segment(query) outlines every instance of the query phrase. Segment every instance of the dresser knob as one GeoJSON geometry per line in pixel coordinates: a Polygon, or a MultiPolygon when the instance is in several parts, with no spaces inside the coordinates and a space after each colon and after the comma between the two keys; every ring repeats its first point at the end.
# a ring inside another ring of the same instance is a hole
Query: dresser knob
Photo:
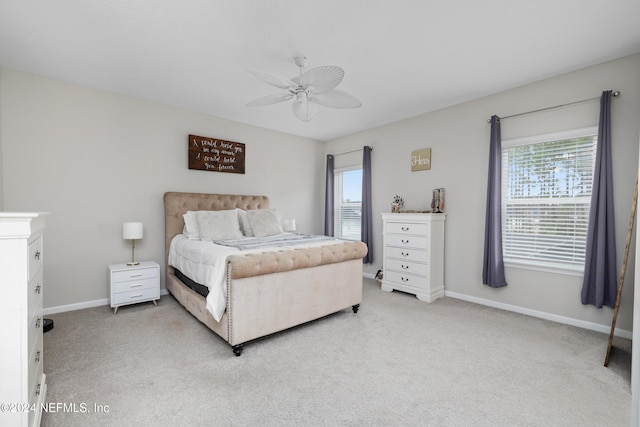
{"type": "Polygon", "coordinates": [[[35,288],[35,294],[40,294],[41,290],[41,286],[39,283],[35,288]]]}
{"type": "Polygon", "coordinates": [[[405,256],[409,256],[409,253],[405,253],[404,251],[400,253],[402,254],[400,255],[407,257],[405,256]]]}
{"type": "Polygon", "coordinates": [[[409,266],[407,265],[408,266],[402,265],[401,264],[401,268],[407,270],[409,269],[409,266]]]}
{"type": "Polygon", "coordinates": [[[34,255],[34,257],[36,260],[40,260],[41,252],[38,250],[37,249],[34,255]]]}
{"type": "Polygon", "coordinates": [[[37,364],[40,360],[40,355],[41,353],[39,349],[36,353],[35,357],[35,361],[37,364]]]}
{"type": "Polygon", "coordinates": [[[35,328],[37,328],[35,329],[40,328],[41,324],[41,318],[38,318],[35,323],[35,328]]]}
{"type": "Polygon", "coordinates": [[[408,244],[409,242],[408,238],[407,240],[401,239],[403,240],[401,240],[403,244],[408,244]]]}
{"type": "Polygon", "coordinates": [[[401,227],[402,231],[409,231],[409,227],[405,227],[403,226],[401,227]]]}
{"type": "Polygon", "coordinates": [[[406,283],[407,281],[408,283],[409,279],[404,277],[401,277],[401,280],[406,283]]]}
{"type": "Polygon", "coordinates": [[[36,388],[35,392],[35,396],[39,396],[40,392],[41,384],[39,383],[36,388]]]}

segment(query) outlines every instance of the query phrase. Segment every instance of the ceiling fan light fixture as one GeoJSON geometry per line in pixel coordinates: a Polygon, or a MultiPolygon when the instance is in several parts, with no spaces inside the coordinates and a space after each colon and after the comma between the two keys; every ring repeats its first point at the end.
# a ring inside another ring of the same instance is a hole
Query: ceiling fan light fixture
{"type": "Polygon", "coordinates": [[[317,104],[309,101],[307,93],[305,91],[301,91],[296,94],[296,98],[292,105],[292,109],[295,116],[302,121],[308,121],[312,119],[317,113],[318,109],[317,104]]]}

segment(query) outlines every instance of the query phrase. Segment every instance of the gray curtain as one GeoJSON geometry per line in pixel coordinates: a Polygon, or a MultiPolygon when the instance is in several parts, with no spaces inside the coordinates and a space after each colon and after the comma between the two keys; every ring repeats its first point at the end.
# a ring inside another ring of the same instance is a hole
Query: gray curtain
{"type": "Polygon", "coordinates": [[[501,191],[501,138],[499,117],[495,115],[491,119],[490,153],[489,158],[487,198],[485,225],[484,257],[483,262],[483,284],[496,288],[500,287],[507,286],[504,271],[503,252],[502,248],[501,191]]]}
{"type": "Polygon", "coordinates": [[[611,130],[610,107],[612,91],[604,91],[601,97],[600,106],[600,114],[598,136],[589,219],[583,283],[581,295],[582,304],[592,304],[599,308],[605,305],[613,308],[617,297],[616,272],[616,246],[614,224],[613,189],[611,149],[611,130]]]}
{"type": "Polygon", "coordinates": [[[365,145],[363,152],[363,164],[362,187],[362,204],[361,227],[361,239],[370,249],[367,254],[363,259],[363,263],[367,264],[373,262],[372,251],[373,240],[372,221],[372,200],[371,177],[371,147],[365,145]]]}
{"type": "Polygon", "coordinates": [[[334,236],[334,220],[333,216],[334,206],[334,155],[327,155],[326,170],[326,179],[325,202],[325,215],[324,234],[327,236],[334,236]]]}

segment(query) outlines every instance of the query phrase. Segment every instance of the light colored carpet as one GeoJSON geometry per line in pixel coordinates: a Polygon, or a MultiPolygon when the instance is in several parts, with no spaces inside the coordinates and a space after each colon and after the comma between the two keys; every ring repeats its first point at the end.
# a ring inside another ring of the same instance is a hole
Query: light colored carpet
{"type": "Polygon", "coordinates": [[[242,357],[234,357],[230,346],[202,325],[168,295],[162,298],[157,307],[150,303],[120,308],[116,316],[107,306],[48,316],[55,320],[55,328],[45,334],[45,370],[48,382],[47,402],[57,403],[58,412],[43,413],[43,426],[199,426],[203,425],[276,426],[338,426],[628,426],[630,421],[630,341],[616,338],[608,369],[603,366],[607,335],[445,297],[429,305],[406,293],[381,291],[376,281],[365,279],[363,304],[357,315],[348,309],[326,318],[246,344],[242,357]],[[95,404],[109,411],[94,413],[95,404]]]}

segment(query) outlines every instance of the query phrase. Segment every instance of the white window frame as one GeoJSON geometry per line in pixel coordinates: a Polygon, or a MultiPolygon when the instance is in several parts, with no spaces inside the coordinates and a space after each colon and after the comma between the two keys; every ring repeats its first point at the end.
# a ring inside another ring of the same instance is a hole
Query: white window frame
{"type": "MultiPolygon", "coordinates": [[[[343,219],[341,214],[343,206],[342,200],[343,190],[343,183],[342,178],[344,173],[355,171],[363,171],[363,166],[361,165],[352,166],[334,169],[334,210],[333,214],[334,218],[334,237],[342,239],[360,241],[362,235],[361,224],[358,223],[359,234],[358,234],[357,238],[353,238],[350,234],[346,234],[346,237],[342,235],[342,225],[343,219]]],[[[362,216],[362,196],[360,193],[360,204],[355,206],[358,207],[362,216]]]]}
{"type": "MultiPolygon", "coordinates": [[[[595,163],[595,153],[597,146],[598,126],[547,134],[508,140],[502,142],[502,195],[501,199],[502,207],[502,234],[503,240],[504,262],[505,266],[542,271],[580,276],[584,274],[584,262],[579,266],[559,263],[550,261],[531,260],[527,260],[512,258],[506,249],[506,242],[508,237],[506,229],[506,224],[508,220],[506,213],[507,203],[508,167],[505,161],[505,151],[513,147],[549,142],[588,136],[595,136],[593,159],[595,163]]],[[[582,202],[589,206],[591,197],[589,196],[580,197],[582,202]]],[[[592,171],[594,166],[592,162],[592,171]]]]}

